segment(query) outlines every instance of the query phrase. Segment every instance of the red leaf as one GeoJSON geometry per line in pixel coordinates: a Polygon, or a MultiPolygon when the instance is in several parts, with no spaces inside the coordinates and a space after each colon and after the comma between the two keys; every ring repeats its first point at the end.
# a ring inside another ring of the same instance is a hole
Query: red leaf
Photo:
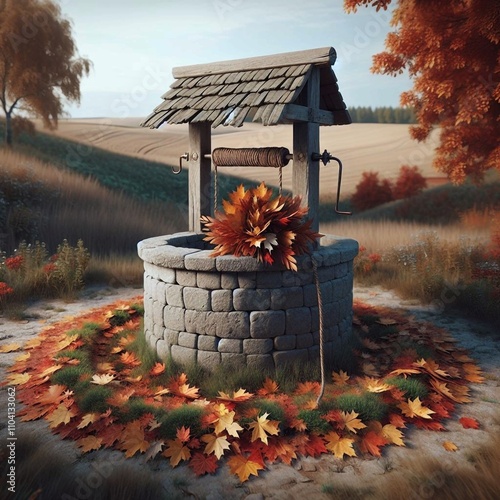
{"type": "Polygon", "coordinates": [[[215,473],[218,467],[218,462],[217,457],[213,454],[208,455],[208,456],[200,452],[196,452],[192,457],[188,464],[193,470],[197,476],[200,476],[208,473],[211,474],[215,473]]]}
{"type": "Polygon", "coordinates": [[[468,417],[463,417],[459,419],[459,421],[465,429],[479,429],[479,423],[476,419],[468,417]]]}

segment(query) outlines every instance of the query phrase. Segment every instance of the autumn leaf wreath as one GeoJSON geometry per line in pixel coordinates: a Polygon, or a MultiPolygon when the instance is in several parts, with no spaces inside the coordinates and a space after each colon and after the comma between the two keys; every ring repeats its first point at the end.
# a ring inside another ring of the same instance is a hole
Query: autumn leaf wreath
{"type": "Polygon", "coordinates": [[[311,244],[322,235],[311,229],[312,221],[305,219],[309,209],[301,206],[301,197],[280,196],[273,197],[273,191],[262,182],[258,187],[247,190],[241,185],[229,195],[229,201],[223,199],[223,212],[216,212],[215,217],[203,216],[201,218],[206,234],[205,240],[215,245],[212,256],[232,255],[256,257],[261,262],[270,265],[277,263],[283,264],[287,269],[297,271],[297,262],[294,256],[308,253],[311,244]]]}

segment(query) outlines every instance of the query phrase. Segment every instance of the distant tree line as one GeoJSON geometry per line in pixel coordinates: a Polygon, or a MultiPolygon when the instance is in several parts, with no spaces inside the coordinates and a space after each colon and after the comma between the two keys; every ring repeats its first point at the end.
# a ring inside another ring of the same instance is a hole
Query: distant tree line
{"type": "Polygon", "coordinates": [[[354,123],[387,123],[410,124],[416,123],[414,111],[412,108],[392,107],[378,107],[374,108],[370,107],[349,107],[348,110],[354,123]]]}

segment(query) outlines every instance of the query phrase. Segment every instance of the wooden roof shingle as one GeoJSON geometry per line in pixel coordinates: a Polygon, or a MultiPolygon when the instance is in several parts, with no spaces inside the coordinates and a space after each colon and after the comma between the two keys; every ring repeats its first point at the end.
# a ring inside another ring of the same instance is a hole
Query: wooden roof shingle
{"type": "Polygon", "coordinates": [[[257,121],[261,121],[263,125],[273,125],[295,121],[314,116],[324,125],[341,125],[351,123],[351,119],[339,90],[336,77],[331,67],[335,63],[336,55],[334,48],[324,48],[259,57],[174,68],[173,75],[176,79],[169,90],[162,96],[163,100],[146,119],[141,125],[145,127],[158,128],[164,123],[174,124],[210,121],[214,128],[221,124],[226,125],[241,126],[247,118],[257,121]],[[311,113],[305,108],[297,115],[297,105],[300,101],[299,97],[304,89],[314,68],[320,68],[320,107],[319,112],[311,113]],[[296,109],[292,113],[292,105],[296,109]]]}

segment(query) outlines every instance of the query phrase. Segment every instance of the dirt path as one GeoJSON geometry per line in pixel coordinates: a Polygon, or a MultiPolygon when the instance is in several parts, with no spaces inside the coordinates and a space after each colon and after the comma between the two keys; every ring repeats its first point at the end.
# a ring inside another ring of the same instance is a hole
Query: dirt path
{"type": "MultiPolygon", "coordinates": [[[[480,430],[464,430],[456,419],[446,422],[447,433],[412,429],[405,434],[406,447],[386,446],[382,459],[363,459],[351,458],[342,463],[329,454],[317,459],[307,458],[297,459],[291,467],[281,464],[272,465],[258,476],[241,485],[236,477],[231,475],[225,466],[220,467],[216,475],[199,478],[184,464],[172,470],[167,460],[157,460],[147,463],[140,457],[125,461],[161,482],[167,494],[166,498],[235,499],[257,500],[262,499],[290,499],[373,498],[369,493],[343,496],[339,493],[354,488],[360,492],[378,487],[400,475],[404,475],[415,457],[430,456],[438,458],[452,473],[467,464],[468,457],[481,445],[488,443],[493,432],[498,432],[500,425],[500,345],[485,328],[459,318],[443,314],[430,307],[403,301],[392,292],[376,288],[355,287],[354,298],[367,303],[396,309],[449,330],[460,345],[466,348],[484,371],[486,382],[472,386],[472,403],[459,406],[457,416],[475,417],[481,424],[480,430]],[[454,442],[460,449],[454,453],[446,452],[442,445],[445,440],[454,442]]],[[[15,342],[22,343],[35,336],[47,325],[113,302],[139,296],[143,291],[138,289],[100,290],[87,290],[77,302],[47,301],[34,304],[27,309],[28,318],[20,322],[9,321],[0,317],[0,344],[15,342]]],[[[45,421],[22,423],[18,420],[15,425],[17,433],[36,434],[43,442],[45,447],[53,448],[74,463],[74,469],[86,483],[95,471],[121,466],[125,462],[122,453],[105,450],[82,455],[73,442],[62,441],[50,432],[45,421]]],[[[0,354],[0,376],[4,378],[6,369],[20,353],[0,354]]],[[[4,446],[6,434],[6,413],[0,416],[0,435],[4,446]]],[[[0,392],[1,408],[6,408],[7,388],[2,387],[0,392]]],[[[416,498],[431,498],[426,491],[416,489],[416,498]]],[[[439,488],[439,481],[435,480],[435,488],[439,488]]]]}

